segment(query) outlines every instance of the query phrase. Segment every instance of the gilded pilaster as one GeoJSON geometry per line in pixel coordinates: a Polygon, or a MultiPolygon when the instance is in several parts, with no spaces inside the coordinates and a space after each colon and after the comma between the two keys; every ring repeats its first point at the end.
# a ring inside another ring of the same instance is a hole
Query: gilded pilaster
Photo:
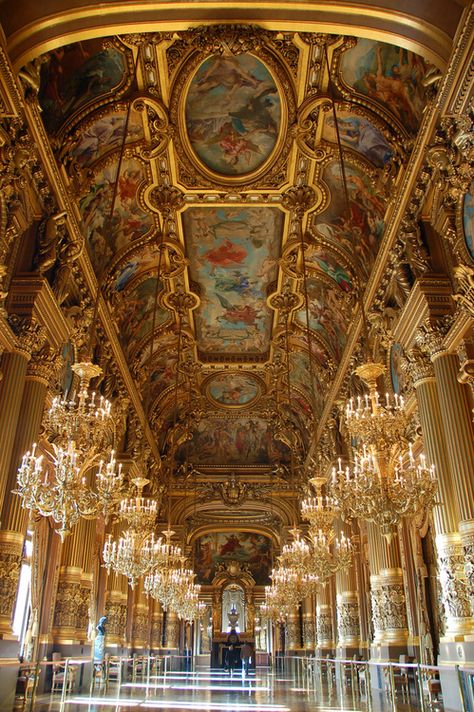
{"type": "Polygon", "coordinates": [[[1,367],[3,377],[0,383],[0,506],[2,506],[7,488],[8,475],[12,452],[22,399],[28,363],[28,355],[23,351],[7,352],[2,356],[1,367]]]}
{"type": "MultiPolygon", "coordinates": [[[[163,617],[163,613],[160,601],[155,600],[153,603],[151,623],[151,644],[150,646],[152,650],[157,651],[162,647],[163,617]]],[[[202,636],[207,635],[207,631],[203,629],[202,636]]],[[[209,647],[207,652],[210,652],[209,647]]]]}

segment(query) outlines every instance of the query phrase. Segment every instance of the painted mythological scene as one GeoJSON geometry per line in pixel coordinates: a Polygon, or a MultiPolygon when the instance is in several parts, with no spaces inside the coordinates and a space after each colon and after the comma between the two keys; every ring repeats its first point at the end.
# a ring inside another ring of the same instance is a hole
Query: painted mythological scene
{"type": "Polygon", "coordinates": [[[135,111],[131,110],[128,126],[126,120],[127,113],[124,111],[120,112],[114,111],[98,119],[87,128],[82,131],[79,140],[70,153],[81,166],[89,166],[110,152],[120,149],[124,138],[124,133],[126,130],[126,144],[134,143],[144,138],[143,126],[140,114],[135,111]]]}
{"type": "Polygon", "coordinates": [[[220,174],[228,176],[246,174],[254,171],[268,159],[276,144],[280,130],[281,116],[280,96],[274,80],[266,66],[254,56],[246,53],[231,57],[218,55],[210,57],[200,66],[191,82],[186,99],[186,123],[189,141],[196,154],[207,167],[220,174]]]}
{"type": "Polygon", "coordinates": [[[346,84],[362,94],[383,104],[399,121],[408,131],[416,131],[419,125],[426,100],[426,90],[422,83],[428,66],[421,57],[405,49],[367,39],[359,39],[356,46],[343,54],[341,62],[341,73],[346,84]]]}
{"type": "Polygon", "coordinates": [[[269,583],[269,576],[271,568],[271,541],[265,536],[250,532],[231,532],[227,531],[207,534],[199,538],[195,544],[195,563],[198,583],[203,584],[211,584],[219,566],[234,560],[247,565],[249,571],[255,580],[257,585],[265,585],[269,583]]]}
{"type": "Polygon", "coordinates": [[[208,385],[208,393],[213,400],[222,405],[229,405],[238,407],[242,407],[253,401],[259,393],[259,387],[257,382],[253,377],[243,373],[224,373],[219,374],[212,378],[208,385]]]}
{"type": "Polygon", "coordinates": [[[182,460],[186,457],[196,466],[200,465],[219,464],[226,463],[230,465],[267,465],[279,462],[286,463],[290,462],[290,453],[286,445],[274,439],[271,426],[268,421],[255,417],[243,417],[234,419],[216,418],[204,418],[193,428],[191,442],[180,448],[177,454],[178,460],[182,460]]]}
{"type": "Polygon", "coordinates": [[[143,211],[138,202],[137,193],[139,187],[146,177],[143,165],[138,160],[126,159],[123,163],[119,179],[112,220],[110,225],[109,217],[116,179],[117,164],[106,167],[95,175],[89,192],[79,203],[94,268],[98,274],[102,272],[116,253],[129,246],[133,241],[147,233],[153,225],[153,220],[150,214],[143,211]]]}
{"type": "Polygon", "coordinates": [[[284,217],[282,212],[276,208],[260,207],[244,208],[197,208],[188,209],[183,216],[184,230],[187,256],[191,262],[191,279],[200,285],[201,304],[195,312],[196,328],[200,351],[207,353],[229,353],[264,354],[269,348],[272,313],[266,304],[266,289],[277,277],[277,261],[279,257],[284,217]]]}
{"type": "Polygon", "coordinates": [[[113,48],[103,49],[101,38],[72,44],[53,50],[49,55],[49,60],[42,66],[39,96],[43,120],[48,131],[57,131],[66,120],[78,109],[91,101],[120,87],[125,81],[127,73],[127,64],[124,54],[113,48]]]}
{"type": "Polygon", "coordinates": [[[473,260],[474,260],[474,183],[472,183],[470,192],[465,195],[463,207],[463,221],[464,235],[466,246],[473,260]]]}
{"type": "MultiPolygon", "coordinates": [[[[125,295],[121,295],[115,302],[113,311],[119,334],[119,338],[125,350],[132,349],[149,334],[152,329],[156,286],[156,276],[146,278],[133,288],[125,295]]],[[[169,317],[169,313],[158,305],[155,321],[156,328],[164,323],[169,317]]],[[[161,282],[158,286],[159,293],[163,288],[161,282]]]]}
{"type": "MultiPolygon", "coordinates": [[[[338,110],[337,121],[339,135],[342,145],[349,147],[363,156],[380,169],[391,159],[393,153],[392,148],[380,130],[376,127],[366,118],[346,111],[338,110]]],[[[333,143],[337,143],[337,134],[335,128],[334,117],[330,114],[326,114],[323,127],[322,138],[333,143]]]]}
{"type": "MultiPolygon", "coordinates": [[[[325,169],[323,178],[329,189],[331,196],[329,206],[313,221],[313,227],[320,236],[344,248],[351,256],[355,252],[360,260],[358,266],[364,276],[368,275],[375,259],[384,229],[385,198],[371,183],[368,177],[359,169],[353,166],[346,165],[345,169],[349,201],[349,216],[345,203],[340,164],[333,162],[325,169]]],[[[344,291],[348,291],[344,279],[337,278],[338,284],[344,291]]]]}

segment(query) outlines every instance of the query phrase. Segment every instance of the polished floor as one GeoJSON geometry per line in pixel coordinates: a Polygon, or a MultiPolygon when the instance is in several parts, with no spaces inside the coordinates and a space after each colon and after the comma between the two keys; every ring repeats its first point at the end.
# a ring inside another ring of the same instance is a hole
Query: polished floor
{"type": "Polygon", "coordinates": [[[81,712],[86,709],[90,712],[114,710],[161,710],[165,712],[175,712],[179,710],[197,711],[268,712],[337,712],[341,710],[348,712],[392,711],[395,705],[400,711],[421,708],[415,694],[394,701],[384,693],[372,695],[370,700],[360,693],[358,682],[347,678],[343,684],[337,684],[336,679],[328,681],[325,676],[309,676],[298,670],[277,671],[260,668],[246,676],[239,670],[230,674],[220,670],[200,669],[190,672],[174,672],[135,679],[123,680],[120,686],[112,681],[105,690],[105,685],[96,684],[92,690],[67,693],[61,702],[61,693],[39,695],[33,707],[27,703],[23,709],[33,709],[39,712],[81,712]]]}

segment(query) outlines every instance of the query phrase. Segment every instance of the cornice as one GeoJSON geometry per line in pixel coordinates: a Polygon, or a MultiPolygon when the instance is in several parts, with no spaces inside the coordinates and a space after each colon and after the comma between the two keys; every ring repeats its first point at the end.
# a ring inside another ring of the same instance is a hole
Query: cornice
{"type": "Polygon", "coordinates": [[[34,316],[46,329],[48,342],[58,350],[67,341],[69,334],[69,327],[65,318],[46,279],[35,274],[24,274],[18,275],[12,280],[8,296],[7,304],[11,312],[20,316],[34,316]]]}
{"type": "Polygon", "coordinates": [[[443,316],[453,309],[451,281],[443,275],[431,275],[418,279],[415,283],[393,330],[394,340],[400,342],[404,348],[409,348],[415,339],[416,330],[428,317],[435,318],[443,316]]]}

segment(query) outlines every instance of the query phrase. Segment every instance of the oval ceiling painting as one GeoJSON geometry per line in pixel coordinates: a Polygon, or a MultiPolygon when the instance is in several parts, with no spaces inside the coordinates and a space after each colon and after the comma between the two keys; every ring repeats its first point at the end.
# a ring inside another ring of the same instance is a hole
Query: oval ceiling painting
{"type": "Polygon", "coordinates": [[[236,372],[229,372],[215,375],[208,379],[206,386],[206,392],[211,401],[220,406],[228,406],[240,408],[245,407],[254,402],[256,398],[260,395],[260,386],[258,381],[249,374],[236,372]]]}
{"type": "Polygon", "coordinates": [[[202,63],[191,81],[185,103],[186,125],[190,144],[194,152],[207,168],[225,177],[245,175],[255,172],[271,157],[278,140],[281,124],[281,98],[274,79],[262,61],[249,53],[235,56],[212,56],[202,63]]]}

